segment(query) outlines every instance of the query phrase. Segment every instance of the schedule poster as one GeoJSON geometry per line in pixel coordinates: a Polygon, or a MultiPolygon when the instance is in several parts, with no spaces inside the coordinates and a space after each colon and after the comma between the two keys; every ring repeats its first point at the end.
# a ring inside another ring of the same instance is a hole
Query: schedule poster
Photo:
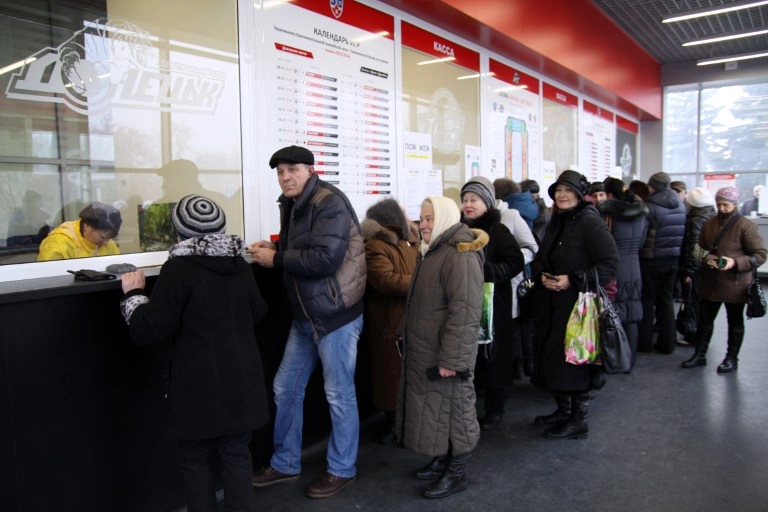
{"type": "MultiPolygon", "coordinates": [[[[274,80],[266,84],[268,91],[265,118],[274,123],[265,144],[274,149],[294,144],[308,147],[314,154],[316,171],[322,179],[337,186],[347,194],[359,217],[376,201],[397,191],[395,141],[394,18],[357,2],[320,2],[308,0],[297,0],[264,9],[268,55],[264,56],[267,76],[275,76],[274,80]]],[[[272,223],[279,217],[276,211],[272,223]]]]}
{"type": "Polygon", "coordinates": [[[543,133],[543,157],[545,161],[553,162],[558,175],[567,169],[578,170],[577,149],[577,131],[578,97],[556,88],[549,84],[543,83],[543,107],[542,111],[543,133]]]}
{"type": "Polygon", "coordinates": [[[486,107],[489,111],[490,127],[490,143],[487,147],[485,167],[492,180],[503,177],[507,177],[518,183],[526,179],[540,180],[540,150],[541,146],[539,113],[540,109],[539,80],[520,71],[490,59],[489,70],[492,75],[487,81],[486,100],[486,107]]]}
{"type": "Polygon", "coordinates": [[[636,178],[637,158],[637,144],[638,124],[624,118],[620,116],[616,116],[616,161],[617,170],[620,169],[620,177],[627,185],[636,178]]]}
{"type": "Polygon", "coordinates": [[[619,177],[615,171],[613,154],[615,147],[615,140],[614,115],[613,113],[587,101],[583,101],[582,109],[583,113],[581,128],[581,149],[580,153],[582,174],[586,176],[590,182],[601,181],[610,176],[619,177]]]}

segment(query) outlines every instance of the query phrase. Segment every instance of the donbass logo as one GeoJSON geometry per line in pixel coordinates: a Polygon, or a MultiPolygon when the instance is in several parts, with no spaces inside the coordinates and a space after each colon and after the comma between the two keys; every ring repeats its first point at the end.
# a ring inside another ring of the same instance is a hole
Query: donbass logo
{"type": "Polygon", "coordinates": [[[335,18],[337,19],[341,17],[343,12],[344,0],[330,0],[330,5],[331,11],[335,18]]]}
{"type": "Polygon", "coordinates": [[[11,77],[5,93],[9,99],[62,103],[82,115],[96,114],[115,107],[135,108],[165,111],[209,114],[215,112],[224,86],[224,74],[210,69],[160,60],[158,49],[152,46],[152,37],[147,31],[132,23],[112,20],[98,20],[86,22],[86,26],[56,48],[45,48],[24,60],[20,70],[11,77]]]}

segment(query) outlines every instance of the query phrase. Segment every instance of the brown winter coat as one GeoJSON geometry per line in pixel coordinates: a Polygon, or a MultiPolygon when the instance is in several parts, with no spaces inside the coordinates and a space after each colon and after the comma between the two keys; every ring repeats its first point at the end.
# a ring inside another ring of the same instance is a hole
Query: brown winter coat
{"type": "Polygon", "coordinates": [[[403,326],[405,349],[398,405],[396,433],[406,448],[425,455],[434,456],[445,455],[451,445],[454,454],[468,453],[476,446],[480,432],[476,416],[473,376],[479,331],[483,291],[483,261],[482,248],[488,243],[488,236],[481,230],[471,230],[465,225],[459,223],[447,229],[432,245],[426,255],[419,258],[409,292],[407,309],[403,326]],[[432,381],[427,378],[427,369],[440,367],[468,373],[468,378],[462,381],[459,377],[441,378],[432,381]]]}
{"type": "MultiPolygon", "coordinates": [[[[732,227],[727,231],[714,250],[712,246],[720,230],[730,217],[722,218],[718,215],[706,221],[702,228],[699,242],[702,248],[712,252],[705,257],[704,262],[724,256],[735,259],[736,265],[733,269],[726,271],[721,271],[702,264],[699,269],[701,281],[699,295],[700,299],[716,302],[735,303],[745,304],[747,297],[746,291],[753,279],[750,256],[754,256],[758,266],[766,261],[766,252],[765,243],[760,235],[756,224],[745,217],[740,217],[732,227]]],[[[738,216],[738,212],[734,210],[733,214],[738,216]]]]}
{"type": "Polygon", "coordinates": [[[416,264],[419,238],[415,228],[411,231],[409,240],[400,239],[399,228],[384,226],[373,220],[365,219],[361,225],[365,241],[367,272],[367,284],[365,298],[365,339],[370,350],[373,403],[377,409],[385,411],[395,411],[397,403],[397,393],[400,377],[401,360],[396,347],[397,330],[405,311],[407,293],[416,264]]]}

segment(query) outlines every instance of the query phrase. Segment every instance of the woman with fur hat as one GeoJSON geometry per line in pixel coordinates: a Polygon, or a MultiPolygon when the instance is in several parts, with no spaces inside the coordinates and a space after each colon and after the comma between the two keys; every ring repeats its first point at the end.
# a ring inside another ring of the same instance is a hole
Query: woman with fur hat
{"type": "MultiPolygon", "coordinates": [[[[512,278],[522,272],[524,264],[524,258],[516,240],[508,228],[502,223],[500,211],[495,207],[496,203],[493,185],[486,177],[477,176],[470,179],[461,189],[462,211],[462,221],[471,228],[483,230],[489,237],[489,243],[482,249],[485,257],[484,270],[484,281],[494,283],[493,304],[493,323],[494,333],[492,342],[481,347],[477,359],[475,384],[476,388],[484,388],[484,403],[485,415],[480,420],[480,425],[483,430],[492,430],[497,428],[504,413],[504,404],[506,400],[505,386],[512,383],[515,356],[513,342],[514,334],[512,312],[512,278]]],[[[517,349],[522,352],[519,339],[517,349]]]]}
{"type": "Polygon", "coordinates": [[[716,192],[715,199],[718,213],[703,224],[698,244],[709,253],[704,257],[700,267],[699,314],[695,343],[695,354],[681,365],[684,369],[707,365],[706,354],[713,332],[714,322],[722,304],[725,304],[728,323],[727,354],[717,369],[717,373],[730,373],[738,368],[738,357],[744,336],[744,308],[747,298],[747,289],[753,280],[753,269],[766,261],[766,248],[756,224],[740,215],[738,211],[739,193],[735,187],[723,187],[716,192]]]}
{"type": "Polygon", "coordinates": [[[575,438],[588,434],[587,420],[588,402],[591,390],[602,386],[603,380],[600,367],[595,365],[574,365],[566,362],[564,352],[565,331],[572,310],[583,284],[591,282],[593,291],[595,271],[601,284],[605,285],[615,277],[619,262],[617,247],[606,225],[593,205],[585,201],[588,184],[586,177],[576,171],[565,170],[548,189],[549,196],[555,201],[552,216],[533,266],[536,285],[533,289],[541,314],[535,329],[535,360],[532,381],[534,385],[553,394],[558,408],[552,414],[535,417],[535,424],[547,427],[543,436],[549,439],[575,438]]]}
{"type": "Polygon", "coordinates": [[[483,248],[487,243],[487,235],[479,230],[472,230],[460,222],[460,211],[452,199],[431,195],[422,203],[419,227],[422,236],[416,270],[408,293],[406,313],[400,330],[403,341],[403,364],[398,403],[397,436],[405,447],[418,453],[434,457],[430,463],[416,472],[417,479],[433,481],[421,493],[428,498],[441,498],[467,488],[465,466],[479,438],[480,430],[476,417],[473,376],[477,351],[483,292],[483,248]]]}
{"type": "Polygon", "coordinates": [[[244,258],[245,244],[239,235],[225,235],[225,215],[217,203],[202,196],[190,195],[181,199],[172,210],[172,223],[178,235],[178,242],[170,248],[168,259],[161,269],[150,298],[144,293],[145,279],[143,271],[124,273],[121,278],[124,294],[119,305],[136,345],[169,344],[170,357],[166,379],[167,420],[166,429],[169,437],[178,442],[180,472],[186,489],[189,510],[213,512],[217,511],[213,459],[218,456],[227,511],[251,512],[253,469],[249,445],[252,431],[264,425],[269,417],[265,380],[256,338],[257,324],[266,313],[266,304],[259,291],[252,270],[244,258]]]}
{"type": "Polygon", "coordinates": [[[120,212],[112,206],[101,202],[93,202],[81,211],[78,220],[65,222],[54,229],[41,241],[37,261],[59,260],[120,254],[120,249],[113,240],[118,234],[122,221],[120,212]]]}
{"type": "Polygon", "coordinates": [[[395,342],[399,324],[405,311],[408,290],[415,267],[418,250],[419,237],[417,227],[408,221],[399,203],[393,199],[384,199],[371,206],[361,224],[365,243],[367,274],[367,285],[365,295],[364,335],[370,350],[372,390],[374,406],[385,413],[385,426],[378,440],[383,444],[395,443],[395,416],[401,361],[395,342]]]}
{"type": "Polygon", "coordinates": [[[596,206],[607,224],[615,242],[619,253],[619,265],[616,277],[616,294],[612,301],[618,313],[628,338],[632,357],[632,365],[634,365],[638,343],[638,326],[643,314],[642,303],[642,278],[640,270],[639,253],[646,237],[647,227],[645,218],[649,211],[647,205],[629,189],[621,179],[609,177],[603,181],[606,198],[596,206]]]}

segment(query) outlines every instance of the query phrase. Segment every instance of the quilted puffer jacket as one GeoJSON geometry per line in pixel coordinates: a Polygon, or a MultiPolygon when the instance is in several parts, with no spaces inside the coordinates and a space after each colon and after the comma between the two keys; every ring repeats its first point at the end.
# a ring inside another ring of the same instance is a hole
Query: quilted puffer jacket
{"type": "Polygon", "coordinates": [[[480,432],[476,417],[473,375],[477,351],[483,290],[483,259],[482,248],[488,243],[488,235],[480,230],[472,230],[460,223],[449,228],[434,242],[425,256],[419,257],[407,300],[407,309],[401,331],[404,335],[403,367],[399,395],[396,433],[406,448],[430,456],[446,455],[450,441],[454,455],[468,453],[476,446],[480,432]],[[441,367],[465,373],[466,378],[457,377],[428,379],[428,370],[441,367]]]}

